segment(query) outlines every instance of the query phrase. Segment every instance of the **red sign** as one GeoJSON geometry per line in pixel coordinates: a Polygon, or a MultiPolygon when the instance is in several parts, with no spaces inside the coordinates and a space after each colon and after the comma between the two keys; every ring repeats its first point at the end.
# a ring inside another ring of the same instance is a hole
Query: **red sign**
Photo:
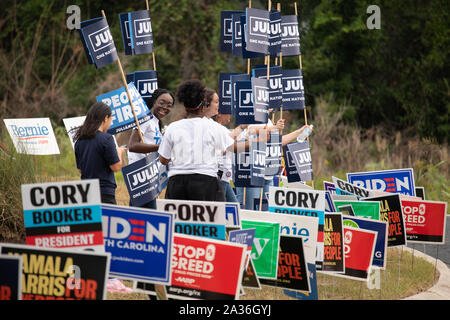
{"type": "Polygon", "coordinates": [[[345,270],[343,276],[359,280],[367,280],[369,273],[369,269],[372,263],[372,260],[374,253],[377,232],[368,230],[349,227],[344,225],[344,248],[345,270]]]}
{"type": "Polygon", "coordinates": [[[219,240],[176,234],[174,234],[172,264],[172,286],[167,288],[168,295],[182,296],[195,299],[238,299],[239,288],[243,273],[246,253],[246,245],[234,243],[219,240]]]}
{"type": "Polygon", "coordinates": [[[419,200],[401,200],[403,214],[404,216],[407,241],[415,242],[436,243],[444,243],[445,239],[446,210],[447,204],[446,202],[419,200]]]}

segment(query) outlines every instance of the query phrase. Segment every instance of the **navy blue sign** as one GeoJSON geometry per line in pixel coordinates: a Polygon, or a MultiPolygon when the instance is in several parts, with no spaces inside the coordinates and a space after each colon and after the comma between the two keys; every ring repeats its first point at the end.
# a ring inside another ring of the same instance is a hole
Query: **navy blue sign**
{"type": "Polygon", "coordinates": [[[270,34],[269,41],[270,45],[269,48],[269,52],[271,56],[278,56],[281,51],[282,38],[281,29],[281,12],[274,10],[270,12],[270,34]]]}
{"type": "Polygon", "coordinates": [[[250,187],[252,186],[250,182],[251,177],[250,172],[250,152],[241,152],[239,153],[235,153],[235,161],[233,165],[234,175],[234,185],[237,187],[250,187]]]}
{"type": "Polygon", "coordinates": [[[231,11],[227,10],[225,11],[221,11],[221,35],[220,39],[221,51],[224,52],[232,52],[232,44],[233,36],[232,31],[233,25],[232,16],[235,14],[239,14],[241,15],[245,12],[241,11],[231,11]]]}
{"type": "Polygon", "coordinates": [[[301,69],[290,69],[286,70],[283,70],[283,95],[282,104],[284,110],[295,110],[304,109],[305,107],[304,89],[303,82],[303,78],[301,69]]]}
{"type": "Polygon", "coordinates": [[[81,22],[79,31],[81,38],[89,63],[94,65],[98,69],[110,64],[118,59],[117,51],[106,19],[101,17],[81,22]]]}
{"type": "Polygon", "coordinates": [[[22,294],[22,287],[21,283],[22,271],[22,257],[18,256],[0,255],[0,300],[21,300],[22,294]]]}
{"type": "Polygon", "coordinates": [[[219,76],[219,113],[222,114],[232,114],[232,90],[231,81],[230,77],[233,75],[239,75],[239,73],[220,73],[219,76]]]}
{"type": "Polygon", "coordinates": [[[255,120],[255,111],[253,101],[252,81],[237,81],[235,87],[237,100],[237,104],[235,106],[235,117],[237,125],[242,124],[249,124],[262,123],[255,120]]]}
{"type": "MultiPolygon", "coordinates": [[[[269,68],[269,108],[280,109],[282,102],[283,95],[282,74],[282,68],[279,66],[273,66],[269,68]]],[[[253,76],[258,78],[267,79],[267,66],[258,66],[253,69],[253,76]]]]}
{"type": "Polygon", "coordinates": [[[269,80],[265,79],[256,78],[252,77],[251,79],[253,96],[254,112],[254,117],[255,121],[263,123],[267,123],[268,121],[269,92],[269,80]]]}
{"type": "Polygon", "coordinates": [[[242,56],[242,36],[241,21],[240,23],[241,16],[245,16],[245,12],[241,12],[241,13],[232,14],[232,55],[242,56]]]}
{"type": "Polygon", "coordinates": [[[167,212],[160,212],[147,209],[109,205],[102,205],[102,217],[103,231],[105,243],[105,251],[111,253],[110,275],[128,279],[153,282],[169,285],[171,282],[171,251],[173,239],[174,219],[173,213],[167,212]]]}
{"type": "Polygon", "coordinates": [[[149,10],[143,10],[132,12],[119,14],[119,18],[121,27],[123,41],[126,55],[133,55],[144,54],[153,52],[153,39],[150,15],[149,10]]]}
{"type": "Polygon", "coordinates": [[[247,25],[246,21],[247,19],[246,15],[242,15],[241,17],[240,15],[241,35],[241,40],[242,44],[241,48],[242,52],[242,57],[245,59],[249,59],[254,58],[263,57],[266,55],[263,53],[253,52],[248,50],[247,47],[247,25]]]}
{"type": "Polygon", "coordinates": [[[289,150],[298,172],[301,181],[313,181],[313,173],[311,156],[309,143],[308,139],[300,143],[293,143],[288,145],[289,150]]]}
{"type": "Polygon", "coordinates": [[[158,164],[159,160],[155,157],[152,161],[149,156],[132,163],[127,166],[122,168],[122,172],[124,179],[130,197],[131,205],[139,207],[155,199],[159,194],[159,169],[158,164]]]}
{"type": "Polygon", "coordinates": [[[246,8],[246,24],[247,26],[245,36],[246,34],[246,50],[248,51],[260,53],[267,55],[269,54],[269,48],[270,44],[269,40],[270,32],[270,13],[265,10],[256,9],[252,8],[246,8]]]}
{"type": "Polygon", "coordinates": [[[281,167],[282,145],[282,138],[279,132],[275,131],[271,131],[269,139],[266,145],[266,157],[265,176],[274,176],[280,174],[281,167]]]}
{"type": "Polygon", "coordinates": [[[250,173],[251,185],[255,187],[260,187],[264,186],[265,181],[264,176],[265,178],[266,148],[266,143],[259,141],[251,141],[250,146],[250,173]]]}
{"type": "Polygon", "coordinates": [[[231,75],[230,77],[231,87],[231,108],[232,114],[235,118],[236,114],[236,110],[238,103],[238,96],[236,88],[236,85],[238,81],[250,81],[251,79],[250,75],[246,74],[239,74],[235,75],[231,75]]]}
{"type": "Polygon", "coordinates": [[[137,72],[127,74],[126,77],[127,83],[134,82],[136,88],[141,96],[148,105],[148,103],[153,93],[158,87],[158,79],[157,72],[153,70],[146,71],[135,71],[137,72]]]}
{"type": "Polygon", "coordinates": [[[281,16],[282,43],[281,46],[281,50],[283,57],[301,55],[300,45],[300,41],[298,25],[298,20],[296,15],[281,16]]]}
{"type": "Polygon", "coordinates": [[[289,145],[285,145],[287,146],[283,146],[283,154],[285,163],[285,167],[287,179],[289,183],[301,181],[294,161],[290,152],[288,148],[289,145]]]}

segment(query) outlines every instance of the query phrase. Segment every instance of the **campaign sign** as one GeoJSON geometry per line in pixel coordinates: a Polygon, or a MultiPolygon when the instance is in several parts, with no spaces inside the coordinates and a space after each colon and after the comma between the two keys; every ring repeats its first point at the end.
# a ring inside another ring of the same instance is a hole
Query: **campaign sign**
{"type": "Polygon", "coordinates": [[[219,76],[219,113],[222,114],[232,114],[232,98],[231,81],[230,77],[233,75],[239,75],[239,73],[220,73],[219,76]]]}
{"type": "Polygon", "coordinates": [[[257,187],[263,187],[265,182],[265,175],[266,153],[266,143],[259,141],[255,141],[251,140],[250,143],[250,151],[249,149],[250,157],[250,182],[252,186],[257,187]]]}
{"type": "Polygon", "coordinates": [[[333,212],[334,213],[325,213],[324,232],[324,249],[323,266],[322,270],[326,272],[344,272],[345,270],[344,248],[343,235],[343,229],[342,214],[333,212]]]}
{"type": "Polygon", "coordinates": [[[0,300],[21,300],[22,296],[22,256],[0,255],[0,300]]]}
{"type": "Polygon", "coordinates": [[[242,277],[246,255],[246,246],[241,244],[176,234],[174,237],[172,265],[172,285],[167,288],[168,297],[174,297],[180,299],[203,299],[224,300],[237,299],[239,294],[240,284],[242,277]]]}
{"type": "Polygon", "coordinates": [[[128,12],[128,20],[131,27],[130,30],[130,41],[132,54],[135,55],[151,53],[153,52],[153,39],[151,23],[150,14],[149,10],[140,10],[142,11],[128,12]]]}
{"type": "MultiPolygon", "coordinates": [[[[115,134],[129,130],[137,127],[132,109],[128,97],[125,87],[123,87],[96,97],[96,101],[106,103],[112,110],[112,123],[107,133],[115,134]]],[[[136,116],[140,125],[146,122],[152,118],[150,111],[139,93],[133,83],[129,83],[128,88],[132,101],[136,116]]]]}
{"type": "Polygon", "coordinates": [[[101,207],[99,179],[87,179],[86,180],[62,182],[55,182],[32,184],[25,184],[21,186],[24,221],[26,236],[26,243],[37,247],[60,248],[74,247],[81,248],[94,248],[103,251],[103,240],[101,220],[101,207]]]}
{"type": "Polygon", "coordinates": [[[301,300],[318,300],[317,278],[317,275],[316,268],[315,264],[307,263],[308,272],[310,285],[310,290],[309,292],[305,291],[293,291],[286,289],[285,288],[284,293],[288,296],[301,300]]]}
{"type": "Polygon", "coordinates": [[[388,233],[388,223],[385,221],[377,221],[370,219],[352,216],[343,215],[343,225],[347,227],[359,228],[361,229],[374,231],[377,233],[372,265],[385,270],[387,259],[388,233]]]}
{"type": "Polygon", "coordinates": [[[105,241],[105,250],[111,253],[111,259],[110,274],[121,278],[149,282],[164,284],[170,284],[170,275],[171,251],[173,239],[174,219],[174,214],[167,212],[159,212],[155,210],[131,207],[126,207],[114,205],[108,205],[102,204],[102,217],[103,233],[105,241]]]}
{"type": "Polygon", "coordinates": [[[122,168],[121,170],[123,175],[125,184],[127,188],[132,206],[139,207],[155,199],[159,194],[159,166],[158,168],[159,159],[155,157],[152,161],[149,155],[122,168]]]}
{"type": "Polygon", "coordinates": [[[241,35],[242,33],[241,39],[242,47],[241,45],[242,58],[245,59],[249,59],[261,57],[262,57],[268,54],[256,52],[249,51],[247,48],[248,34],[247,21],[246,16],[245,14],[240,16],[240,17],[241,35]]]}
{"type": "Polygon", "coordinates": [[[269,50],[269,54],[274,57],[278,56],[281,51],[282,38],[281,25],[281,12],[276,10],[272,10],[269,15],[270,21],[270,28],[269,45],[270,43],[269,50]]]}
{"type": "Polygon", "coordinates": [[[268,121],[269,93],[269,80],[265,79],[257,78],[253,77],[251,78],[254,108],[254,117],[255,121],[263,123],[267,123],[268,121]]]}
{"type": "Polygon", "coordinates": [[[175,214],[175,232],[190,235],[210,238],[224,240],[226,239],[226,217],[225,202],[203,201],[173,200],[171,199],[156,199],[157,211],[171,212],[175,214]]]}
{"type": "Polygon", "coordinates": [[[246,287],[256,289],[261,289],[260,282],[259,278],[257,277],[253,262],[250,256],[248,258],[248,263],[246,268],[243,274],[242,281],[242,287],[246,287]]]}
{"type": "Polygon", "coordinates": [[[242,48],[242,34],[241,21],[241,16],[245,17],[245,13],[243,10],[242,12],[233,14],[231,15],[232,23],[232,55],[242,56],[243,55],[242,48]]]}
{"type": "Polygon", "coordinates": [[[81,117],[64,118],[63,120],[64,126],[65,124],[66,131],[69,137],[69,139],[73,148],[75,143],[73,140],[77,128],[81,126],[84,122],[86,116],[79,116],[81,117]]]}
{"type": "Polygon", "coordinates": [[[270,34],[270,15],[267,10],[263,10],[251,8],[246,8],[246,22],[247,28],[246,37],[247,35],[246,44],[246,50],[248,51],[260,53],[267,55],[269,54],[269,48],[270,44],[269,40],[270,34]]]}
{"type": "Polygon", "coordinates": [[[233,105],[235,109],[235,116],[237,125],[244,124],[252,124],[257,123],[255,120],[255,112],[253,102],[253,97],[252,84],[251,80],[249,81],[237,81],[235,86],[236,94],[236,104],[233,105]]]}
{"type": "Polygon", "coordinates": [[[22,119],[3,119],[4,122],[10,136],[17,152],[23,154],[44,155],[59,154],[60,152],[51,123],[49,118],[24,118],[22,119]]]}
{"type": "Polygon", "coordinates": [[[79,32],[89,63],[94,65],[98,69],[110,64],[118,59],[117,51],[111,33],[109,26],[105,18],[101,17],[81,22],[79,32]]]}
{"type": "Polygon", "coordinates": [[[278,271],[277,280],[261,279],[261,284],[283,288],[299,291],[310,291],[310,287],[309,280],[303,247],[303,238],[281,235],[280,238],[280,244],[278,262],[278,271]]]}
{"type": "MultiPolygon", "coordinates": [[[[268,108],[280,109],[282,102],[282,89],[283,91],[282,82],[282,68],[279,66],[273,66],[269,68],[269,103],[268,108]]],[[[253,69],[253,77],[263,79],[267,79],[267,66],[259,66],[253,69]]]]}
{"type": "Polygon", "coordinates": [[[124,13],[120,13],[119,15],[119,19],[121,30],[123,43],[124,47],[124,51],[125,55],[133,55],[133,51],[131,47],[131,35],[129,19],[128,12],[124,13]]]}
{"type": "Polygon", "coordinates": [[[282,147],[283,149],[284,162],[285,166],[286,173],[287,179],[289,183],[293,182],[297,182],[301,180],[299,175],[292,156],[290,151],[289,150],[289,144],[287,145],[282,147]]]}
{"type": "Polygon", "coordinates": [[[237,92],[236,87],[238,81],[251,81],[251,78],[249,74],[231,74],[230,76],[231,90],[231,113],[235,118],[236,114],[236,110],[238,103],[238,96],[237,92]]]}
{"type": "Polygon", "coordinates": [[[232,32],[233,25],[232,16],[235,14],[239,14],[241,15],[245,12],[241,11],[237,11],[223,10],[225,11],[221,11],[221,26],[220,43],[220,47],[222,52],[232,52],[233,33],[232,32]]]}
{"type": "Polygon", "coordinates": [[[283,86],[283,96],[282,100],[283,110],[298,110],[305,109],[305,102],[303,81],[302,70],[300,69],[288,69],[283,71],[283,76],[282,80],[283,86]]]}
{"type": "Polygon", "coordinates": [[[380,201],[380,220],[388,222],[388,246],[390,247],[404,245],[406,244],[406,232],[405,227],[404,216],[402,212],[402,207],[400,197],[398,194],[393,194],[391,195],[372,197],[361,199],[363,201],[380,201]]]}
{"type": "Polygon", "coordinates": [[[360,217],[368,218],[374,220],[380,220],[380,202],[376,201],[367,201],[347,200],[334,200],[334,204],[337,209],[342,206],[351,205],[354,215],[360,217]]]}
{"type": "Polygon", "coordinates": [[[229,241],[231,242],[240,243],[246,245],[247,249],[247,253],[250,254],[253,246],[253,243],[256,229],[246,229],[242,230],[236,230],[230,231],[229,236],[229,241]]]}
{"type": "Polygon", "coordinates": [[[401,200],[401,203],[405,221],[405,225],[407,240],[409,242],[445,244],[446,213],[447,209],[447,202],[443,202],[426,200],[401,200]]]}
{"type": "Polygon", "coordinates": [[[108,276],[110,257],[110,253],[97,253],[68,249],[57,249],[39,248],[34,246],[10,244],[0,244],[0,254],[14,256],[22,256],[22,300],[102,300],[106,299],[106,283],[108,276]]]}
{"type": "Polygon", "coordinates": [[[312,162],[309,142],[310,141],[306,140],[302,142],[288,144],[287,146],[289,150],[301,181],[313,181],[313,175],[312,162]]]}
{"type": "Polygon", "coordinates": [[[296,15],[286,15],[281,17],[281,51],[283,57],[292,56],[296,56],[301,54],[300,45],[300,40],[299,31],[298,20],[296,15]]]}
{"type": "Polygon", "coordinates": [[[324,186],[324,190],[330,192],[330,194],[336,194],[336,189],[334,183],[329,182],[327,181],[323,181],[324,186]]]}
{"type": "Polygon", "coordinates": [[[318,227],[318,218],[314,217],[274,213],[270,212],[249,210],[241,210],[242,215],[242,219],[254,221],[268,221],[280,223],[280,234],[283,235],[299,237],[303,238],[303,243],[306,261],[310,263],[316,264],[318,227]]]}
{"type": "Polygon", "coordinates": [[[126,79],[127,83],[132,82],[134,83],[139,93],[146,103],[147,104],[153,93],[158,87],[158,79],[157,72],[153,70],[146,71],[137,71],[133,73],[127,74],[126,79]]]}
{"type": "Polygon", "coordinates": [[[225,203],[225,210],[226,226],[229,227],[239,227],[240,229],[240,208],[239,203],[236,203],[229,202],[225,203]]]}
{"type": "Polygon", "coordinates": [[[344,225],[343,229],[344,235],[344,246],[345,268],[345,273],[333,273],[333,275],[340,276],[356,280],[367,281],[370,271],[374,254],[377,233],[374,231],[349,227],[344,225]]]}
{"type": "Polygon", "coordinates": [[[240,152],[235,154],[235,161],[233,165],[234,177],[234,185],[237,187],[251,187],[251,171],[250,152],[240,152]]]}
{"type": "Polygon", "coordinates": [[[371,190],[355,185],[343,180],[336,177],[332,176],[332,179],[337,191],[339,189],[355,195],[359,198],[363,198],[373,196],[376,194],[371,190]]]}
{"type": "Polygon", "coordinates": [[[265,175],[268,176],[276,176],[280,174],[281,168],[282,144],[282,138],[281,134],[277,131],[271,131],[270,134],[269,139],[266,144],[266,152],[265,175]]]}
{"type": "Polygon", "coordinates": [[[414,173],[412,168],[408,168],[406,169],[386,170],[365,172],[347,173],[347,180],[351,183],[357,186],[363,187],[368,189],[386,192],[398,193],[411,196],[415,196],[414,173]]]}
{"type": "Polygon", "coordinates": [[[280,233],[280,224],[275,222],[246,220],[241,220],[242,229],[249,229],[256,228],[255,233],[253,246],[251,256],[257,276],[260,278],[276,279],[277,275],[278,256],[280,233]]]}
{"type": "Polygon", "coordinates": [[[425,197],[425,192],[424,187],[417,187],[416,185],[415,190],[415,196],[421,198],[422,200],[426,200],[425,197]]]}
{"type": "Polygon", "coordinates": [[[325,199],[326,201],[325,212],[337,212],[337,211],[334,205],[330,192],[326,191],[325,192],[325,199]]]}

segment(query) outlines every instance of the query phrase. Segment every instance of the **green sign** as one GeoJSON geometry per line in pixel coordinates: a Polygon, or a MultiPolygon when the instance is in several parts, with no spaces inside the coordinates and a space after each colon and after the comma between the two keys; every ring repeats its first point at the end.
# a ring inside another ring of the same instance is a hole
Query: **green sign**
{"type": "Polygon", "coordinates": [[[339,212],[339,207],[342,206],[351,205],[355,216],[360,217],[368,218],[374,220],[380,220],[380,201],[363,201],[365,202],[354,200],[355,201],[347,200],[334,200],[335,206],[339,212]]]}
{"type": "Polygon", "coordinates": [[[256,228],[251,255],[256,273],[257,277],[268,279],[277,279],[278,258],[278,254],[280,234],[280,224],[278,223],[247,220],[242,220],[241,223],[242,229],[256,228]]]}

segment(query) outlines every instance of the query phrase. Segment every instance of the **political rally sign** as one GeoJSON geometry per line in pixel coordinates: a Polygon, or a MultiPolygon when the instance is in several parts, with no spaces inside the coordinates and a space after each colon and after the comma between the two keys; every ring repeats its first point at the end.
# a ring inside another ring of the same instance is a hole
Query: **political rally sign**
{"type": "Polygon", "coordinates": [[[231,78],[229,78],[233,75],[239,75],[239,73],[220,73],[219,76],[219,113],[224,114],[232,114],[232,95],[231,78]]]}
{"type": "Polygon", "coordinates": [[[267,54],[262,53],[249,51],[247,48],[248,34],[248,29],[246,15],[244,14],[245,15],[241,15],[239,19],[240,19],[241,35],[241,41],[242,45],[241,48],[242,58],[245,59],[249,59],[261,57],[265,56],[267,54]]]}
{"type": "Polygon", "coordinates": [[[238,98],[239,98],[237,93],[236,86],[238,81],[251,81],[251,76],[248,74],[231,74],[230,77],[230,81],[231,85],[230,90],[231,88],[231,114],[236,117],[236,111],[238,103],[238,98]]]}
{"type": "Polygon", "coordinates": [[[337,209],[342,206],[351,205],[354,215],[360,217],[368,218],[374,220],[380,220],[380,202],[376,201],[368,201],[348,200],[334,200],[334,204],[337,209]]]}
{"type": "Polygon", "coordinates": [[[339,206],[337,211],[345,215],[354,216],[355,216],[355,214],[352,205],[341,205],[339,206]]]}
{"type": "Polygon", "coordinates": [[[375,231],[377,233],[373,258],[372,261],[372,265],[381,269],[385,269],[387,260],[388,234],[388,223],[385,221],[377,221],[370,219],[352,216],[343,215],[343,225],[345,226],[367,230],[375,231]]]}
{"type": "Polygon", "coordinates": [[[22,256],[0,255],[0,300],[22,300],[22,256]]]}
{"type": "Polygon", "coordinates": [[[240,228],[240,207],[239,203],[227,202],[225,204],[225,209],[226,227],[230,227],[231,228],[236,227],[240,228]]]}
{"type": "Polygon", "coordinates": [[[275,222],[246,220],[242,219],[241,223],[242,225],[242,229],[247,229],[256,228],[255,233],[253,246],[251,256],[257,276],[260,278],[276,279],[277,275],[278,256],[280,233],[280,224],[275,222]]]}
{"type": "Polygon", "coordinates": [[[421,198],[422,200],[426,200],[425,197],[425,192],[424,187],[419,187],[415,186],[415,196],[421,198]]]}
{"type": "Polygon", "coordinates": [[[313,177],[312,161],[311,156],[309,141],[307,140],[301,142],[288,144],[287,146],[289,150],[301,181],[310,181],[314,180],[313,177]]]}
{"type": "Polygon", "coordinates": [[[324,186],[324,190],[330,192],[330,194],[336,194],[336,188],[334,184],[334,183],[327,181],[323,181],[324,186]]]}
{"type": "Polygon", "coordinates": [[[153,93],[158,87],[158,76],[156,71],[152,70],[147,71],[136,71],[132,73],[127,74],[126,77],[127,83],[133,82],[136,88],[141,96],[144,100],[147,105],[153,93]]]}
{"type": "Polygon", "coordinates": [[[87,179],[86,180],[62,182],[55,182],[32,184],[25,184],[21,186],[25,231],[27,244],[39,247],[56,248],[66,248],[70,247],[87,248],[103,251],[103,238],[101,222],[101,207],[99,179],[87,179]]]}
{"type": "Polygon", "coordinates": [[[156,206],[158,211],[171,212],[175,214],[175,232],[184,234],[223,240],[226,239],[226,207],[225,202],[203,201],[173,200],[171,199],[156,199],[156,206]]]}
{"type": "Polygon", "coordinates": [[[334,205],[330,192],[326,191],[325,192],[325,199],[326,201],[325,212],[337,212],[337,211],[334,205]]]}
{"type": "Polygon", "coordinates": [[[172,285],[167,288],[168,298],[172,297],[180,299],[202,299],[229,300],[238,298],[246,255],[246,246],[242,244],[177,234],[174,237],[172,267],[172,285]]]}
{"type": "Polygon", "coordinates": [[[329,213],[325,213],[324,221],[324,249],[323,266],[322,271],[327,272],[344,272],[345,270],[344,248],[343,235],[343,229],[342,214],[334,212],[329,213]]]}
{"type": "MultiPolygon", "coordinates": [[[[115,134],[129,130],[137,127],[133,112],[131,107],[125,87],[122,87],[113,91],[97,96],[96,99],[98,102],[102,102],[108,105],[112,111],[112,123],[107,133],[115,134]]],[[[150,112],[150,111],[133,83],[129,83],[127,86],[131,97],[136,116],[138,120],[139,124],[145,123],[153,117],[150,112]]]]}
{"type": "Polygon", "coordinates": [[[298,19],[296,15],[286,15],[281,17],[281,52],[283,57],[293,56],[297,56],[301,54],[300,43],[299,29],[298,24],[298,19]]]}
{"type": "Polygon", "coordinates": [[[305,102],[303,81],[302,70],[300,69],[288,69],[283,71],[283,76],[282,80],[283,88],[283,95],[282,102],[283,110],[298,110],[305,109],[305,102]]]}
{"type": "Polygon", "coordinates": [[[150,14],[148,10],[137,11],[119,14],[119,17],[125,51],[125,55],[137,55],[141,54],[152,53],[154,49],[153,46],[153,38],[150,14]]]}
{"type": "Polygon", "coordinates": [[[270,15],[267,10],[263,10],[251,8],[246,8],[246,22],[247,28],[246,37],[246,50],[248,51],[260,53],[267,55],[269,54],[269,50],[270,44],[269,40],[270,34],[270,15]]]}
{"type": "Polygon", "coordinates": [[[284,162],[286,173],[287,179],[289,183],[298,182],[300,181],[300,177],[299,175],[292,156],[290,151],[289,150],[289,145],[286,145],[282,147],[283,151],[284,162]]]}
{"type": "Polygon", "coordinates": [[[280,234],[289,236],[302,237],[305,254],[305,258],[308,263],[316,264],[317,254],[318,219],[319,218],[303,216],[296,215],[282,214],[263,211],[246,210],[242,210],[242,220],[261,221],[263,222],[268,221],[280,223],[280,234]]]}
{"type": "Polygon", "coordinates": [[[276,176],[280,174],[281,170],[282,143],[282,138],[281,134],[277,131],[271,131],[269,138],[266,144],[266,152],[265,175],[268,176],[276,176]]]}
{"type": "Polygon", "coordinates": [[[254,116],[255,121],[263,123],[267,123],[268,121],[269,93],[269,80],[265,79],[252,77],[251,79],[252,87],[253,98],[254,116]]]}
{"type": "Polygon", "coordinates": [[[22,300],[102,300],[106,299],[106,283],[108,276],[110,257],[110,253],[97,253],[68,249],[57,249],[39,248],[34,246],[10,244],[0,244],[0,254],[7,255],[18,256],[22,256],[22,300]]]}
{"type": "Polygon", "coordinates": [[[64,118],[63,121],[64,124],[71,143],[73,149],[75,143],[73,140],[73,138],[76,132],[76,129],[81,126],[84,122],[86,116],[82,116],[78,117],[64,118]]]}
{"type": "Polygon", "coordinates": [[[97,69],[99,69],[112,63],[118,59],[117,51],[111,33],[109,26],[105,18],[101,17],[81,22],[79,32],[89,64],[94,64],[97,69]]]}
{"type": "Polygon", "coordinates": [[[164,284],[166,285],[170,284],[170,277],[171,253],[173,240],[174,226],[174,217],[173,213],[157,211],[149,209],[102,204],[102,219],[103,233],[105,241],[105,251],[110,252],[111,258],[110,275],[125,279],[164,284]]]}
{"type": "Polygon", "coordinates": [[[404,216],[401,203],[400,195],[396,194],[388,194],[384,196],[380,196],[372,197],[361,199],[363,201],[380,201],[380,220],[388,222],[388,247],[399,246],[406,244],[406,232],[405,227],[404,216]]]}
{"type": "Polygon", "coordinates": [[[17,152],[22,154],[43,155],[60,154],[59,148],[54,133],[51,123],[49,118],[23,118],[21,119],[3,119],[3,120],[17,152]]]}
{"type": "Polygon", "coordinates": [[[286,289],[285,288],[284,293],[288,296],[301,300],[318,300],[317,278],[316,266],[313,264],[307,263],[308,273],[310,285],[310,290],[309,292],[305,291],[293,291],[286,289]]]}
{"type": "Polygon", "coordinates": [[[352,184],[344,180],[338,178],[332,175],[332,179],[337,191],[338,191],[338,189],[342,190],[348,193],[356,195],[359,198],[369,197],[371,196],[378,195],[374,191],[352,184]]]}
{"type": "Polygon", "coordinates": [[[250,140],[250,151],[249,149],[250,156],[250,182],[252,186],[259,187],[263,187],[265,182],[265,175],[266,153],[266,143],[262,141],[250,140]]]}
{"type": "Polygon", "coordinates": [[[407,169],[386,170],[365,172],[347,173],[347,179],[351,184],[373,190],[381,191],[385,192],[398,193],[411,196],[415,196],[414,172],[412,168],[405,168],[407,169]]]}
{"type": "Polygon", "coordinates": [[[159,194],[159,168],[161,165],[158,158],[151,159],[150,155],[147,156],[126,166],[121,169],[130,198],[131,205],[139,207],[155,199],[159,194]]]}
{"type": "Polygon", "coordinates": [[[232,31],[233,25],[232,16],[235,14],[239,14],[241,15],[245,12],[241,11],[237,11],[225,10],[221,12],[221,24],[220,43],[220,47],[222,52],[232,52],[232,45],[233,35],[232,31]]]}
{"type": "Polygon", "coordinates": [[[235,111],[236,124],[252,124],[257,123],[255,120],[255,113],[253,101],[252,83],[250,79],[250,81],[237,81],[235,86],[236,94],[236,104],[233,104],[235,111]]]}
{"type": "MultiPolygon", "coordinates": [[[[283,91],[282,80],[282,68],[279,66],[273,66],[269,68],[269,103],[268,108],[280,109],[282,102],[282,95],[283,91]]],[[[264,65],[255,67],[252,72],[254,77],[262,79],[267,79],[267,66],[264,65]]]]}
{"type": "Polygon", "coordinates": [[[372,263],[375,247],[377,233],[374,231],[349,227],[344,225],[343,229],[344,231],[344,246],[345,268],[345,273],[333,273],[333,275],[340,276],[356,280],[367,281],[372,263]]]}
{"type": "Polygon", "coordinates": [[[248,256],[248,263],[246,268],[245,269],[242,279],[242,287],[246,287],[256,289],[261,289],[260,282],[260,281],[255,271],[254,264],[250,256],[248,256]]]}
{"type": "Polygon", "coordinates": [[[260,280],[261,284],[283,288],[299,291],[310,291],[310,286],[309,279],[303,246],[303,239],[298,237],[282,235],[280,237],[280,244],[278,262],[278,272],[276,280],[262,279],[260,280]]]}
{"type": "Polygon", "coordinates": [[[251,171],[250,156],[250,152],[240,152],[235,154],[235,160],[233,164],[234,179],[233,182],[236,187],[251,187],[251,171]]]}
{"type": "Polygon", "coordinates": [[[271,10],[269,16],[270,20],[270,24],[269,47],[269,54],[272,56],[278,56],[281,51],[282,40],[281,19],[281,12],[276,10],[271,10]]]}
{"type": "Polygon", "coordinates": [[[446,213],[447,211],[447,202],[434,201],[428,200],[405,200],[401,200],[402,209],[405,221],[405,226],[407,241],[410,242],[428,243],[445,244],[446,213]]]}
{"type": "Polygon", "coordinates": [[[253,243],[256,229],[252,228],[254,229],[234,230],[230,231],[229,234],[229,241],[231,242],[240,243],[246,245],[247,254],[250,254],[253,246],[253,243]]]}
{"type": "Polygon", "coordinates": [[[232,55],[242,56],[243,55],[242,50],[242,36],[241,21],[241,16],[245,16],[245,12],[243,11],[241,12],[232,14],[231,18],[232,22],[232,55]]]}

